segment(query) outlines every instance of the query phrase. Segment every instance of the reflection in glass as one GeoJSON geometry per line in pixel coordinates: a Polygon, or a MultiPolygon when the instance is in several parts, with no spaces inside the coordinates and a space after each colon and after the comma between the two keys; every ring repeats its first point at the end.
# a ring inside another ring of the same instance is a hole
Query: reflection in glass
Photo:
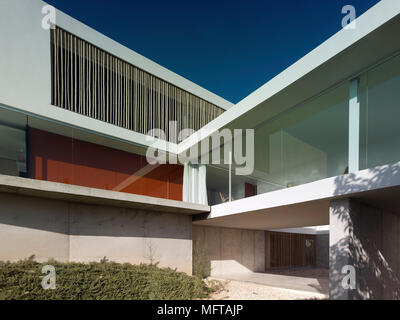
{"type": "Polygon", "coordinates": [[[6,109],[0,108],[0,174],[25,177],[27,173],[27,158],[26,154],[27,150],[26,143],[26,116],[10,111],[6,109]]]}
{"type": "MultiPolygon", "coordinates": [[[[253,174],[246,176],[239,176],[234,173],[236,166],[233,166],[232,175],[232,194],[233,200],[295,186],[329,177],[348,173],[348,121],[349,87],[347,82],[307,102],[293,108],[255,127],[255,162],[253,174]]],[[[229,187],[227,166],[208,166],[207,177],[208,186],[217,196],[213,198],[209,195],[209,199],[216,199],[214,203],[210,200],[210,204],[224,202],[225,197],[219,196],[227,193],[229,187]]]]}
{"type": "Polygon", "coordinates": [[[360,105],[361,110],[360,131],[360,169],[370,168],[381,165],[398,162],[400,158],[400,126],[399,122],[400,116],[400,55],[361,75],[360,80],[360,105]]]}
{"type": "Polygon", "coordinates": [[[344,174],[347,170],[348,156],[348,87],[347,83],[285,113],[257,127],[255,133],[255,171],[253,175],[258,179],[258,193],[266,192],[298,185],[332,176],[344,174]]]}

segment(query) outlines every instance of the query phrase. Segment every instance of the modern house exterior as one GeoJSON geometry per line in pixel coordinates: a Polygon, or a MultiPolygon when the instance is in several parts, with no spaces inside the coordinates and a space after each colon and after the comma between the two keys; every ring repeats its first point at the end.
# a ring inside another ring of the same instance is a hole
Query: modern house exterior
{"type": "Polygon", "coordinates": [[[37,0],[1,0],[0,8],[0,136],[0,260],[18,260],[34,255],[40,260],[79,261],[87,262],[107,258],[118,262],[145,263],[151,250],[160,265],[191,273],[197,250],[204,249],[214,275],[245,272],[262,272],[272,267],[318,265],[330,268],[330,296],[334,299],[398,299],[400,295],[400,125],[400,1],[383,0],[355,20],[355,28],[343,29],[301,59],[235,105],[132,51],[57,10],[54,23],[49,29],[43,28],[45,2],[37,0]],[[215,145],[209,141],[224,130],[252,129],[255,138],[247,140],[247,131],[240,133],[244,138],[239,148],[245,150],[253,144],[252,170],[243,176],[234,173],[243,166],[243,162],[216,163],[212,161],[182,164],[177,159],[195,149],[196,159],[215,151],[221,156],[232,150],[231,139],[221,137],[215,145]],[[357,288],[345,288],[342,284],[346,266],[354,267],[357,288]],[[329,225],[329,233],[303,231],[287,233],[286,229],[329,225]],[[151,163],[148,156],[149,147],[158,149],[155,156],[165,155],[166,163],[151,163]],[[277,241],[283,246],[293,244],[291,254],[276,248],[277,241]],[[179,136],[183,129],[192,129],[188,135],[179,136]]]}

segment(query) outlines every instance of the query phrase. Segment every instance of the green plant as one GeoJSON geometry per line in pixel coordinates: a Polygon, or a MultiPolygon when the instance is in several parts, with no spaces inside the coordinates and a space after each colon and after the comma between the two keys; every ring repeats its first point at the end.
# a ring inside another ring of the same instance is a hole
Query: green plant
{"type": "Polygon", "coordinates": [[[168,268],[160,268],[155,265],[144,264],[138,265],[113,263],[103,259],[101,263],[97,262],[88,264],[78,263],[67,263],[51,262],[56,271],[56,289],[44,290],[41,285],[42,278],[46,275],[41,273],[42,267],[48,263],[38,263],[31,259],[13,263],[8,262],[0,263],[0,299],[55,300],[109,300],[122,299],[137,300],[158,299],[177,300],[206,298],[210,291],[202,280],[168,268]]]}
{"type": "Polygon", "coordinates": [[[201,279],[207,278],[211,273],[211,264],[207,254],[207,250],[206,247],[200,244],[196,244],[194,248],[193,261],[193,274],[201,279]]]}
{"type": "Polygon", "coordinates": [[[158,265],[159,261],[157,259],[157,252],[156,248],[151,241],[147,241],[146,244],[145,258],[148,260],[150,265],[158,265]]]}

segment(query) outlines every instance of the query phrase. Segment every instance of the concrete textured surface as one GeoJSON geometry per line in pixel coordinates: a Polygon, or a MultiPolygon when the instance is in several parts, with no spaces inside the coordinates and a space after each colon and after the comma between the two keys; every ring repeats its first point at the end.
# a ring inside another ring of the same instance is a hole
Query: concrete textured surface
{"type": "Polygon", "coordinates": [[[160,267],[170,267],[191,274],[192,270],[192,224],[191,215],[165,213],[157,211],[149,211],[118,207],[83,204],[59,200],[0,193],[0,260],[7,261],[14,261],[27,258],[35,254],[37,261],[45,261],[52,258],[62,262],[74,261],[83,262],[98,261],[104,257],[113,261],[134,263],[149,262],[151,250],[155,260],[160,262],[160,267]]]}
{"type": "Polygon", "coordinates": [[[295,290],[273,287],[268,286],[255,283],[231,280],[215,279],[221,282],[223,288],[212,294],[211,299],[216,300],[311,300],[328,299],[327,295],[323,294],[306,291],[295,290]]]}
{"type": "Polygon", "coordinates": [[[165,212],[188,214],[189,215],[205,213],[210,211],[210,207],[206,205],[197,204],[140,195],[107,190],[98,189],[46,181],[3,175],[0,174],[0,192],[40,197],[41,198],[63,200],[90,204],[110,206],[165,212]]]}
{"type": "MultiPolygon", "coordinates": [[[[193,245],[194,251],[199,250],[204,250],[211,268],[211,276],[217,276],[224,275],[228,273],[246,273],[250,271],[264,271],[265,265],[264,231],[233,229],[223,228],[205,227],[193,225],[193,245]]],[[[197,259],[195,254],[193,259],[197,259]]]]}
{"type": "Polygon", "coordinates": [[[400,215],[373,207],[352,199],[342,199],[331,202],[330,211],[331,228],[330,233],[330,295],[332,299],[400,299],[400,254],[399,243],[400,215]],[[342,268],[347,265],[354,267],[356,288],[352,290],[344,289],[342,283],[344,275],[342,268]]]}
{"type": "Polygon", "coordinates": [[[329,295],[329,278],[311,278],[292,276],[276,274],[264,273],[249,272],[247,273],[228,274],[218,277],[222,279],[238,281],[249,283],[253,283],[270,287],[314,293],[321,294],[325,296],[329,295]]]}

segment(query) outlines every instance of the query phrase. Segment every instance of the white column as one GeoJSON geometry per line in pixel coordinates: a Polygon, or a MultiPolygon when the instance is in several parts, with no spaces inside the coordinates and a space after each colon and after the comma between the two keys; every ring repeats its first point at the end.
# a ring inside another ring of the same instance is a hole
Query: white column
{"type": "Polygon", "coordinates": [[[348,158],[349,169],[349,173],[355,172],[359,170],[359,141],[360,119],[360,112],[359,89],[359,78],[350,81],[349,111],[349,138],[348,142],[349,146],[348,158]]]}
{"type": "Polygon", "coordinates": [[[207,195],[206,178],[206,165],[192,164],[189,162],[184,165],[183,186],[183,202],[196,203],[207,205],[208,203],[207,195]]]}

